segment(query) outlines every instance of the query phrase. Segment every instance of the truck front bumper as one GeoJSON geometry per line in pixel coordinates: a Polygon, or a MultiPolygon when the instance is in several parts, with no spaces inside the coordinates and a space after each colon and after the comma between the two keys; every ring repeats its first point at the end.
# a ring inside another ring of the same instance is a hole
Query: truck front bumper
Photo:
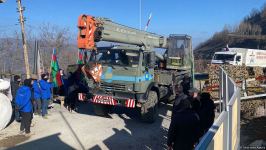
{"type": "Polygon", "coordinates": [[[130,108],[141,107],[141,105],[137,103],[138,102],[134,99],[130,98],[125,98],[113,96],[101,95],[94,95],[91,100],[92,103],[107,105],[116,106],[120,106],[130,108]]]}

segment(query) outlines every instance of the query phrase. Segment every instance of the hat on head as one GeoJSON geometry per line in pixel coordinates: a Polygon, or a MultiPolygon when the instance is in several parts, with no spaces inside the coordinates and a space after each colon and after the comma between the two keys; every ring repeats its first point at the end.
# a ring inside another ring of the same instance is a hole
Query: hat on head
{"type": "Polygon", "coordinates": [[[42,74],[41,77],[43,79],[48,79],[48,78],[47,74],[42,74]]]}
{"type": "Polygon", "coordinates": [[[25,79],[24,82],[24,86],[32,87],[31,86],[31,81],[33,80],[29,79],[25,79]]]}
{"type": "Polygon", "coordinates": [[[21,81],[21,79],[19,75],[15,75],[14,77],[14,81],[21,81]]]}

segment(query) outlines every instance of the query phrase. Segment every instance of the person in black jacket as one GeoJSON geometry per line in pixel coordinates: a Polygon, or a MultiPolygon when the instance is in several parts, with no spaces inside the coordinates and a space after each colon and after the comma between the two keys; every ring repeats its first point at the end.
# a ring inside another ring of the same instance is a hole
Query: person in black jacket
{"type": "Polygon", "coordinates": [[[19,122],[20,122],[21,118],[20,120],[20,117],[19,109],[15,102],[15,99],[18,88],[19,90],[21,79],[19,75],[15,75],[12,82],[11,83],[11,91],[13,99],[12,102],[14,106],[14,110],[15,120],[19,122]]]}
{"type": "Polygon", "coordinates": [[[191,78],[187,75],[185,75],[181,84],[182,85],[184,94],[189,95],[190,86],[191,82],[190,83],[191,78]]]}
{"type": "Polygon", "coordinates": [[[210,97],[210,94],[208,93],[202,93],[200,97],[201,105],[200,109],[199,110],[200,121],[201,135],[202,137],[205,134],[212,125],[214,121],[215,117],[215,106],[213,101],[210,97]]]}
{"type": "Polygon", "coordinates": [[[167,141],[168,149],[181,150],[190,150],[194,148],[194,146],[198,139],[197,140],[199,133],[199,117],[195,111],[191,108],[191,104],[187,97],[182,91],[183,91],[182,86],[178,85],[177,88],[177,93],[182,92],[178,94],[173,106],[172,116],[170,126],[168,132],[168,136],[167,141]]]}

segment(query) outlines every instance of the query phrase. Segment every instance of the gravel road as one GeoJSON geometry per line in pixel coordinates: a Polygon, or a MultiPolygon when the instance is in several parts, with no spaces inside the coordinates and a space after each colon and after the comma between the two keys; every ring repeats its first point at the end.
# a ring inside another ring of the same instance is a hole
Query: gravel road
{"type": "Polygon", "coordinates": [[[40,117],[34,117],[33,121],[36,124],[31,128],[33,135],[26,137],[23,135],[19,135],[19,126],[20,124],[14,121],[5,129],[0,132],[0,149],[12,149],[16,150],[25,149],[36,149],[40,150],[53,149],[90,149],[94,150],[107,149],[135,149],[139,150],[146,149],[150,149],[157,150],[166,149],[166,140],[168,128],[170,123],[171,109],[170,105],[161,104],[159,108],[159,117],[155,123],[151,124],[142,123],[138,118],[135,111],[122,108],[114,109],[110,115],[105,117],[99,117],[94,114],[90,103],[81,103],[79,113],[75,112],[70,113],[65,108],[61,108],[59,104],[56,104],[55,107],[49,110],[50,115],[47,120],[40,117]]]}

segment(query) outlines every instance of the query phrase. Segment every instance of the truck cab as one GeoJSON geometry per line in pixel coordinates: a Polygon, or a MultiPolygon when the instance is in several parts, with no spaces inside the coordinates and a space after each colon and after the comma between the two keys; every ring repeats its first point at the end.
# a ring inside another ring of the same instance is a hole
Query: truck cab
{"type": "Polygon", "coordinates": [[[127,105],[128,101],[133,100],[141,100],[146,91],[148,87],[153,82],[155,60],[154,59],[154,52],[150,51],[141,50],[140,47],[134,46],[124,46],[116,45],[118,46],[102,47],[98,47],[97,53],[94,60],[92,59],[91,61],[102,65],[102,71],[100,79],[97,90],[94,90],[94,99],[93,103],[104,103],[105,99],[113,99],[116,105],[118,105],[131,108],[135,108],[136,103],[131,105],[127,105]]]}
{"type": "Polygon", "coordinates": [[[242,54],[240,53],[228,51],[223,51],[221,52],[215,52],[215,53],[212,59],[211,63],[214,64],[225,64],[238,65],[242,65],[243,63],[242,54]]]}

